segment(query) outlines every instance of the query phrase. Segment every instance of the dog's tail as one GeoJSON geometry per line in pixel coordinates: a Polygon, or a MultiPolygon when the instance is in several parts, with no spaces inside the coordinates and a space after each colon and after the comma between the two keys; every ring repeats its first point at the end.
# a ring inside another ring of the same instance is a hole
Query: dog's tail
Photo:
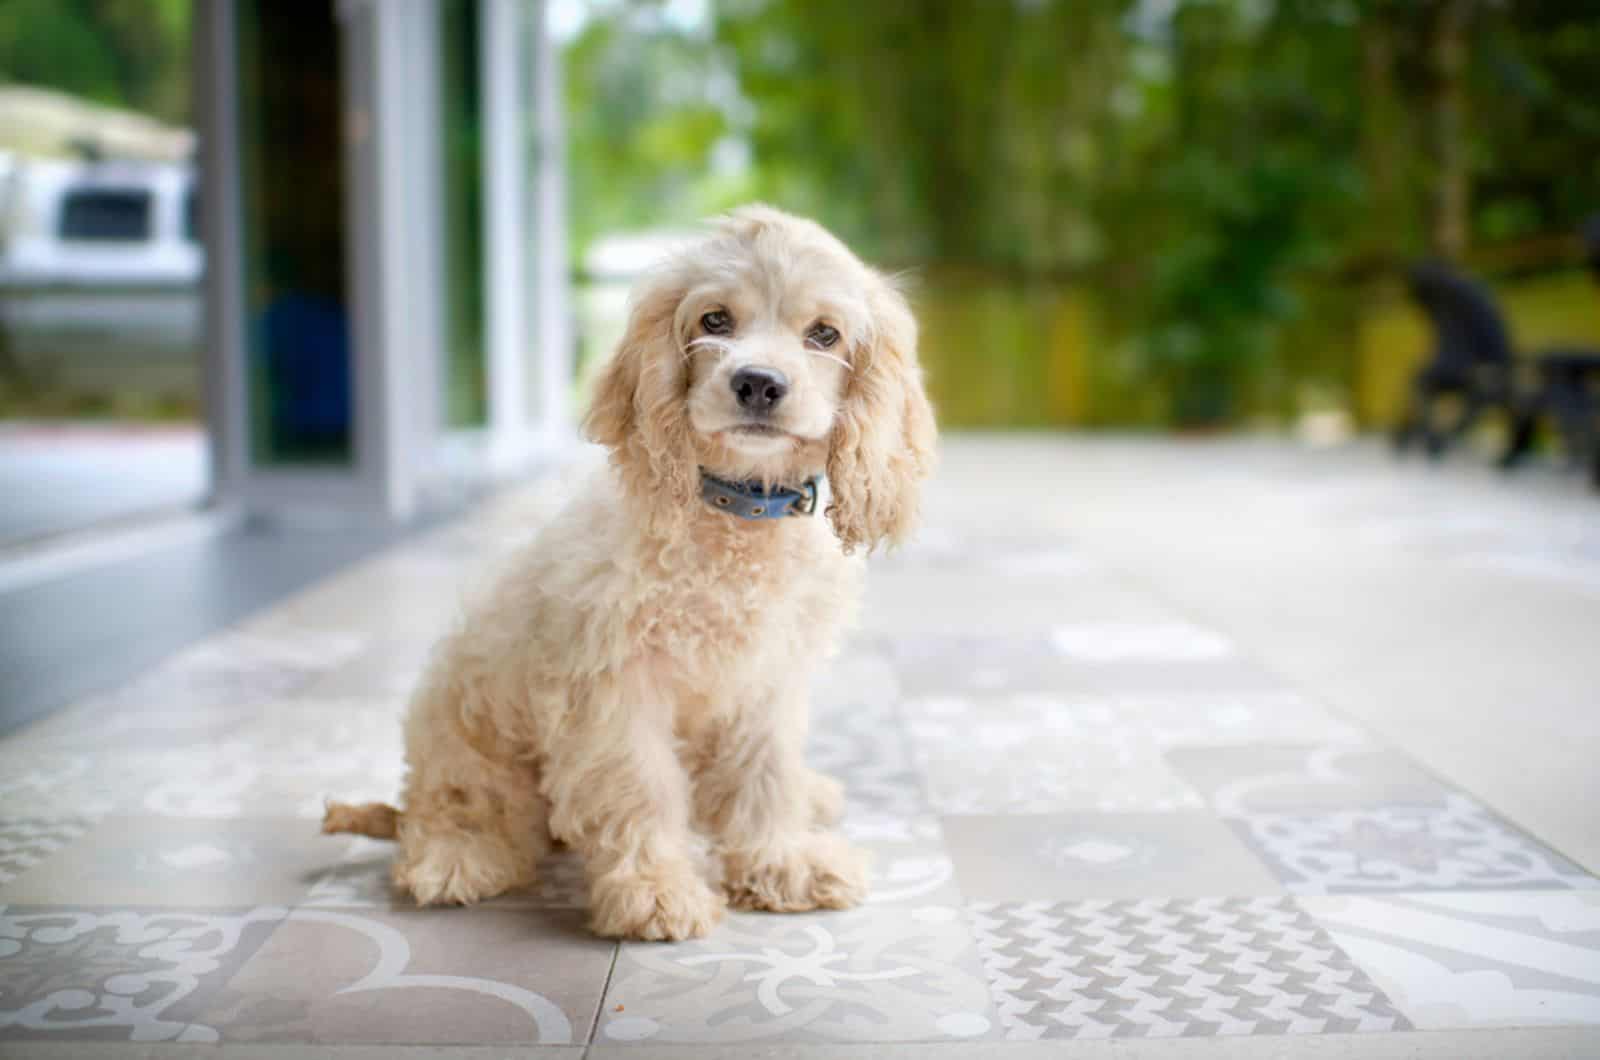
{"type": "Polygon", "coordinates": [[[329,801],[325,807],[322,829],[323,834],[354,834],[380,839],[396,839],[399,822],[402,816],[401,811],[387,804],[374,802],[356,805],[329,801]]]}

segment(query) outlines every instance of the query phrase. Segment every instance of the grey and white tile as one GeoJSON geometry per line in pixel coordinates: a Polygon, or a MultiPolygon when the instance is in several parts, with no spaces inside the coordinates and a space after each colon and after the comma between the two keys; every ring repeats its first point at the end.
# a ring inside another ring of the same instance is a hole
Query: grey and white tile
{"type": "MultiPolygon", "coordinates": [[[[407,910],[417,908],[413,899],[395,889],[390,881],[395,844],[361,837],[350,837],[336,862],[314,877],[300,905],[312,907],[407,910]]],[[[537,882],[529,888],[501,895],[482,904],[488,908],[581,909],[587,906],[586,884],[580,860],[574,853],[562,851],[544,858],[539,865],[537,882]]]]}
{"type": "Polygon", "coordinates": [[[714,1043],[800,1041],[884,1042],[982,1039],[999,1031],[968,927],[957,906],[925,906],[907,909],[866,908],[848,912],[793,915],[731,914],[709,938],[673,946],[623,943],[602,1007],[596,1041],[714,1043]]]}
{"type": "Polygon", "coordinates": [[[313,881],[338,857],[345,840],[322,838],[312,822],[291,818],[261,818],[221,820],[112,816],[98,822],[88,836],[0,888],[0,899],[10,903],[85,906],[158,906],[195,908],[294,904],[306,895],[313,881]]]}
{"type": "Polygon", "coordinates": [[[948,696],[915,698],[905,705],[908,726],[933,809],[945,814],[1046,813],[1088,809],[1110,811],[1191,809],[1201,806],[1200,797],[1169,768],[1146,731],[1097,705],[1037,693],[1001,696],[948,696]]]}
{"type": "Polygon", "coordinates": [[[1105,900],[1082,902],[970,903],[969,908],[1002,1021],[1011,1039],[1203,1036],[1404,1030],[1409,1025],[1376,984],[1289,898],[1248,898],[1105,900]]]}
{"type": "Polygon", "coordinates": [[[8,884],[77,840],[90,830],[92,822],[85,818],[0,818],[0,900],[5,895],[4,885],[8,884]]]}
{"type": "Polygon", "coordinates": [[[978,633],[907,636],[898,632],[880,640],[896,667],[904,693],[909,696],[1051,692],[1064,695],[1112,697],[1186,696],[1200,690],[1221,697],[1286,695],[1285,683],[1231,651],[1216,651],[1216,645],[1185,644],[1184,627],[1158,622],[1127,627],[1097,623],[1056,628],[1070,654],[1055,643],[1048,628],[1008,637],[978,633]],[[1141,643],[1137,630],[1143,629],[1150,643],[1141,643]],[[1151,657],[1160,648],[1165,658],[1151,657]]]}
{"type": "Polygon", "coordinates": [[[9,1051],[14,1042],[34,1040],[217,1041],[215,1028],[195,1018],[199,1010],[268,938],[287,912],[282,908],[261,907],[247,910],[134,910],[0,906],[0,1051],[9,1051]]]}
{"type": "MultiPolygon", "coordinates": [[[[921,907],[931,905],[959,905],[963,894],[957,885],[955,866],[945,843],[938,838],[903,841],[880,840],[861,843],[870,858],[872,875],[867,900],[872,907],[921,907]]],[[[936,822],[929,821],[924,824],[934,830],[938,827],[936,822]]]]}
{"type": "Polygon", "coordinates": [[[238,629],[199,641],[128,684],[93,700],[95,707],[107,710],[175,710],[274,702],[357,657],[372,637],[359,623],[336,631],[281,631],[271,635],[238,629]]]}
{"type": "Polygon", "coordinates": [[[1600,882],[1577,866],[1506,823],[1465,795],[1450,794],[1439,804],[1408,804],[1306,813],[1250,813],[1228,819],[1240,837],[1277,874],[1291,893],[1311,895],[1456,890],[1600,889],[1600,882]]]}
{"type": "Polygon", "coordinates": [[[1177,747],[1167,752],[1167,761],[1223,816],[1239,816],[1256,812],[1340,810],[1391,805],[1442,805],[1453,790],[1395,751],[1367,746],[1238,745],[1177,747]]]}
{"type": "Polygon", "coordinates": [[[953,636],[1006,634],[1022,636],[1048,635],[1053,628],[1074,629],[1081,625],[1122,630],[1159,630],[1171,626],[1171,613],[1145,595],[1131,592],[1104,578],[1032,573],[1019,569],[991,574],[965,570],[903,571],[876,573],[867,584],[860,627],[868,634],[953,636]],[[960,606],[929,606],[929,600],[960,601],[960,606]]]}
{"type": "Polygon", "coordinates": [[[913,842],[937,838],[937,825],[929,808],[922,779],[913,765],[907,735],[892,701],[877,696],[857,700],[841,699],[825,704],[812,719],[807,750],[808,765],[840,781],[845,788],[846,808],[842,826],[846,835],[858,841],[913,842]]]}
{"type": "Polygon", "coordinates": [[[398,911],[299,908],[295,909],[268,941],[209,1002],[199,1018],[229,1042],[570,1044],[583,1041],[594,1019],[615,947],[586,933],[580,913],[516,911],[484,908],[398,911]]]}
{"type": "Polygon", "coordinates": [[[1218,895],[1277,895],[1285,889],[1219,820],[1200,810],[1162,813],[1070,813],[1014,815],[946,816],[941,822],[961,893],[970,900],[1007,902],[1045,900],[1154,897],[1194,898],[1218,895]]]}
{"type": "Polygon", "coordinates": [[[391,797],[400,787],[405,767],[396,743],[332,742],[310,729],[272,749],[241,738],[158,751],[40,751],[8,745],[0,746],[0,815],[18,817],[57,814],[100,816],[112,813],[202,818],[253,816],[296,816],[310,820],[320,819],[327,798],[357,801],[391,797]]]}
{"type": "Polygon", "coordinates": [[[1343,949],[1348,952],[1417,1026],[1433,1029],[1554,1024],[1600,1024],[1600,893],[1541,893],[1446,894],[1308,898],[1300,901],[1343,949]]]}

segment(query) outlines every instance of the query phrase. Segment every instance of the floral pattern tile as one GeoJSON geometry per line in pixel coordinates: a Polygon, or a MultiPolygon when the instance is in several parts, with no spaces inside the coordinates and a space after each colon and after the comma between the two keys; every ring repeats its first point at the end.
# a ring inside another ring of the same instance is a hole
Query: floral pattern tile
{"type": "Polygon", "coordinates": [[[273,702],[357,657],[372,636],[358,625],[341,631],[287,632],[272,635],[236,630],[214,636],[184,650],[131,683],[95,700],[96,707],[108,710],[177,709],[273,702]]]}
{"type": "Polygon", "coordinates": [[[956,906],[925,906],[907,910],[871,908],[842,913],[793,915],[732,914],[708,939],[672,946],[624,943],[601,1009],[597,1042],[644,1042],[721,1043],[771,1041],[844,1041],[877,1042],[982,1039],[999,1031],[968,927],[956,906]]]}
{"type": "Polygon", "coordinates": [[[1344,951],[1350,953],[1417,1026],[1430,1029],[1561,1024],[1600,1024],[1600,893],[1533,894],[1499,893],[1311,898],[1301,902],[1344,951]]]}
{"type": "Polygon", "coordinates": [[[0,816],[44,816],[52,813],[97,816],[115,813],[200,818],[289,815],[317,821],[328,798],[359,801],[390,797],[399,790],[405,769],[397,741],[334,743],[312,729],[271,748],[245,738],[158,751],[38,751],[22,746],[0,746],[0,816]]]}
{"type": "MultiPolygon", "coordinates": [[[[962,894],[957,885],[954,862],[944,842],[930,838],[910,841],[876,841],[862,844],[870,859],[872,875],[867,901],[871,907],[920,907],[930,905],[960,905],[962,894]]],[[[928,826],[937,830],[937,823],[929,821],[928,826]]]]}
{"type": "Polygon", "coordinates": [[[1461,794],[1450,794],[1438,805],[1394,805],[1312,813],[1249,813],[1229,821],[1239,835],[1279,877],[1291,893],[1308,895],[1453,890],[1535,890],[1600,888],[1600,880],[1500,820],[1475,801],[1461,794]]]}
{"type": "Polygon", "coordinates": [[[1165,899],[970,904],[972,920],[1006,1034],[1010,1039],[1272,1035],[1402,1030],[1410,1025],[1377,985],[1291,900],[1284,898],[1219,898],[1188,901],[1165,899]]]}
{"type": "Polygon", "coordinates": [[[1057,697],[1036,694],[995,697],[927,697],[907,702],[908,725],[933,808],[944,814],[1051,813],[1072,810],[1170,810],[1200,808],[1200,798],[1162,760],[1160,749],[1143,729],[1097,707],[1085,709],[1057,697]]]}
{"type": "Polygon", "coordinates": [[[0,896],[4,895],[3,887],[83,836],[92,826],[92,822],[84,818],[0,818],[0,896]]]}
{"type": "Polygon", "coordinates": [[[56,909],[0,906],[0,1053],[8,1041],[97,1039],[142,1042],[216,1042],[216,1028],[196,1018],[198,1011],[266,940],[287,912],[280,908],[195,912],[170,910],[56,909]]]}
{"type": "Polygon", "coordinates": [[[910,842],[935,838],[937,831],[925,794],[923,780],[914,767],[904,726],[891,701],[879,698],[840,702],[836,707],[819,711],[812,717],[807,756],[809,766],[839,780],[845,787],[846,809],[842,826],[846,835],[858,841],[910,842]]]}
{"type": "Polygon", "coordinates": [[[444,1044],[460,1042],[566,1044],[585,1041],[613,960],[614,945],[587,934],[579,912],[539,913],[483,908],[400,912],[300,908],[292,912],[271,938],[208,1003],[200,1018],[229,1042],[254,1042],[444,1044]]]}

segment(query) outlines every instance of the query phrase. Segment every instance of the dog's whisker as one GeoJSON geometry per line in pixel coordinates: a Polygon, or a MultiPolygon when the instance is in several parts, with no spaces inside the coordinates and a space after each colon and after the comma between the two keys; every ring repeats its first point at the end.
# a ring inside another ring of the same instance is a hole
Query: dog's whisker
{"type": "Polygon", "coordinates": [[[834,362],[842,366],[848,371],[852,370],[852,365],[843,358],[826,352],[810,348],[807,352],[812,356],[820,357],[834,362]]]}

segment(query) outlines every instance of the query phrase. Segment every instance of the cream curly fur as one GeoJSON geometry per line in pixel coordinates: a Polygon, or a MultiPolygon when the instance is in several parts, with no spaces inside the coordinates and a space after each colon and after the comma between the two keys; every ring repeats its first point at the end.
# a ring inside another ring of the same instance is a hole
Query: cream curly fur
{"type": "Polygon", "coordinates": [[[326,829],[396,837],[394,880],[420,903],[468,903],[533,883],[540,859],[559,841],[577,850],[585,862],[593,929],[604,936],[678,940],[705,934],[727,905],[779,911],[850,907],[863,899],[867,881],[863,857],[828,827],[842,811],[842,788],[803,763],[810,670],[827,655],[855,605],[863,549],[902,538],[914,522],[919,484],[932,465],[935,431],[915,358],[916,322],[899,293],[819,226],[764,207],[748,207],[721,219],[706,239],[660,267],[636,290],[626,334],[598,380],[586,431],[611,451],[610,463],[515,559],[491,592],[439,646],[410,707],[405,731],[409,772],[399,813],[379,804],[329,807],[326,829]],[[825,469],[831,492],[826,517],[746,522],[710,507],[699,498],[699,468],[724,477],[793,485],[825,469]],[[733,371],[750,364],[781,370],[792,385],[773,422],[782,435],[750,433],[728,382],[733,371]],[[708,335],[701,321],[714,309],[729,315],[732,333],[708,335]],[[811,331],[820,321],[840,332],[832,347],[811,331]]]}

